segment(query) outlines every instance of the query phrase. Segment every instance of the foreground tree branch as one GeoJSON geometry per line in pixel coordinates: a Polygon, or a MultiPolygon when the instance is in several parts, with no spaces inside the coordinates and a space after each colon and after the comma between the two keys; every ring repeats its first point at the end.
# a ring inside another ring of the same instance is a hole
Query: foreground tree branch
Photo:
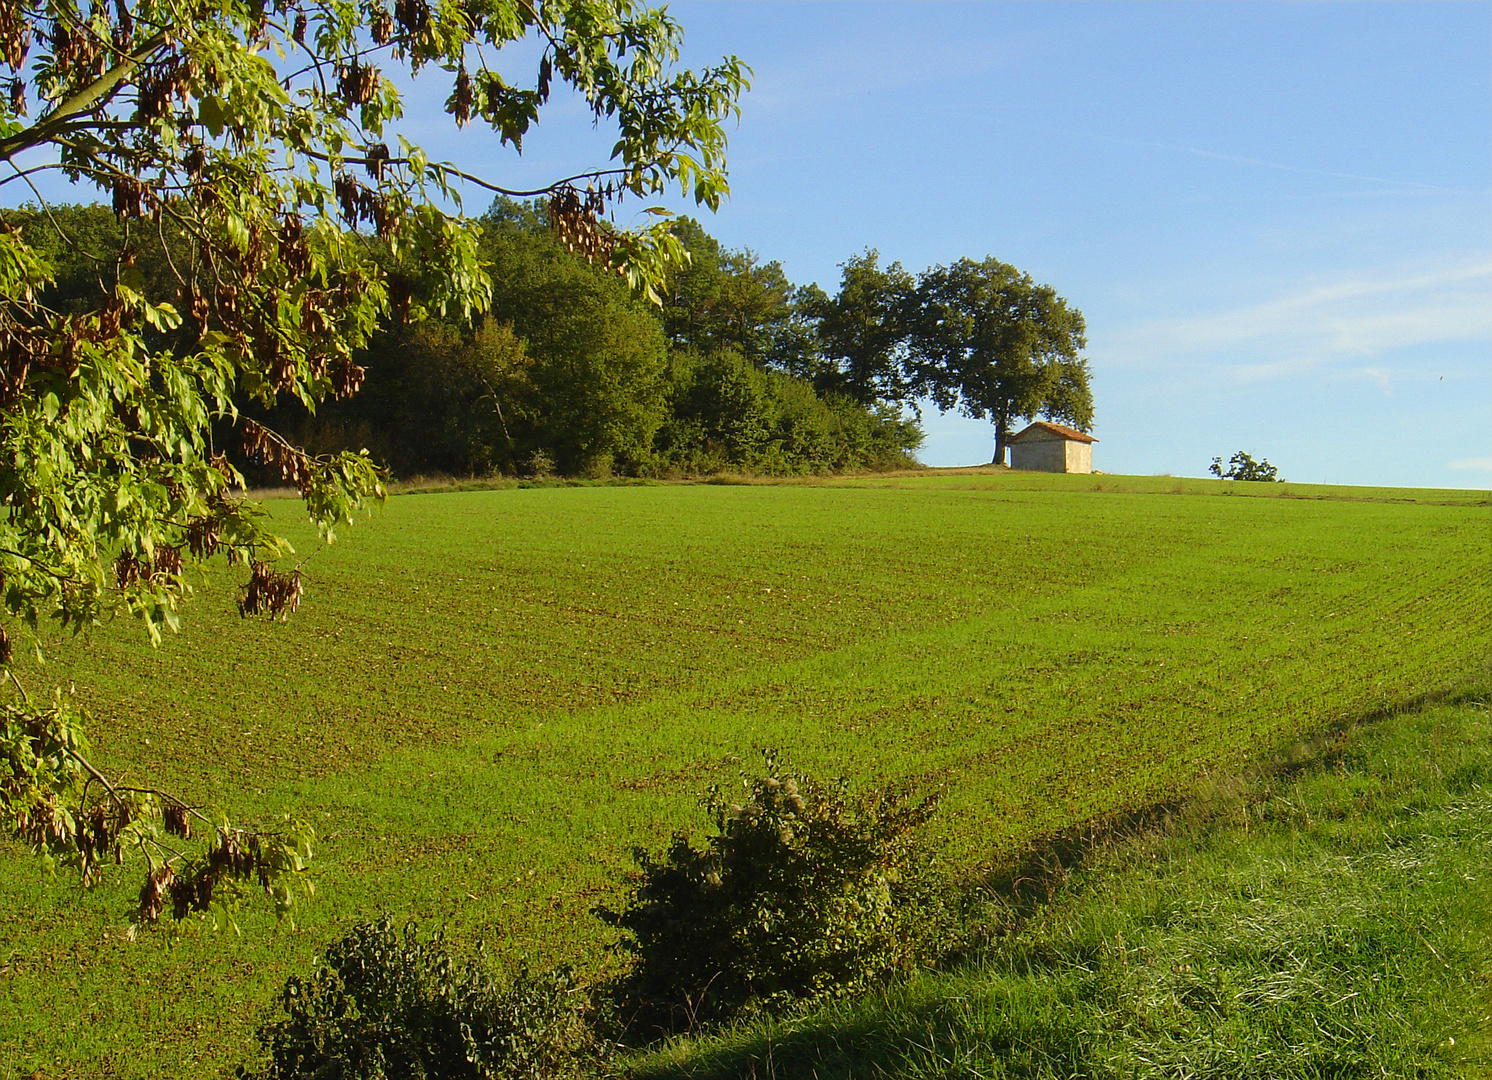
{"type": "MultiPolygon", "coordinates": [[[[662,222],[635,232],[616,231],[600,218],[617,198],[653,196],[673,187],[713,209],[727,190],[723,149],[749,73],[733,56],[698,74],[677,69],[682,32],[669,15],[628,0],[227,0],[213,5],[194,0],[16,0],[0,5],[0,159],[18,179],[49,168],[106,197],[126,229],[123,249],[98,263],[98,292],[83,306],[48,303],[53,273],[45,251],[71,243],[51,213],[0,215],[0,666],[11,667],[15,630],[51,619],[78,633],[117,613],[137,617],[153,640],[177,626],[188,564],[221,557],[250,571],[238,602],[243,615],[288,616],[302,595],[299,571],[274,568],[291,547],[271,530],[212,433],[233,432],[248,460],[273,467],[297,489],[324,542],[383,491],[381,472],[365,452],[314,456],[239,413],[243,404],[317,403],[357,393],[364,372],[352,359],[382,323],[483,311],[492,287],[478,258],[476,225],[449,211],[464,184],[499,193],[548,195],[547,219],[569,246],[650,294],[684,250],[662,222]],[[606,163],[526,193],[429,158],[397,132],[403,107],[396,87],[374,61],[414,73],[437,68],[451,84],[445,110],[458,127],[480,121],[517,153],[556,84],[565,84],[617,132],[606,163]],[[493,70],[482,53],[533,36],[544,51],[530,76],[493,70]],[[146,232],[159,241],[174,280],[151,285],[134,264],[146,232]]],[[[146,875],[139,915],[205,913],[242,883],[256,881],[283,911],[310,855],[310,829],[294,824],[276,834],[239,832],[214,814],[197,855],[163,840],[188,838],[189,806],[153,785],[116,785],[85,754],[81,715],[61,696],[43,710],[22,697],[2,705],[0,808],[7,831],[53,861],[77,866],[86,882],[98,880],[103,856],[138,859],[146,875]]]]}

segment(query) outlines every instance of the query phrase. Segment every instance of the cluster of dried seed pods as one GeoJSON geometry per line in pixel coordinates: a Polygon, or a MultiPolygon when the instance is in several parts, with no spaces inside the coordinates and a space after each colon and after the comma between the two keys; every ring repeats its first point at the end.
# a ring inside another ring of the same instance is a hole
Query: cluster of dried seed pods
{"type": "Polygon", "coordinates": [[[123,552],[115,559],[114,568],[116,583],[123,590],[140,582],[159,582],[173,580],[180,576],[182,563],[180,547],[164,546],[155,550],[153,558],[146,558],[123,552]]]}
{"type": "Polygon", "coordinates": [[[381,143],[367,146],[365,150],[364,161],[365,168],[371,178],[377,181],[382,179],[385,164],[391,159],[391,153],[387,145],[381,143]]]}
{"type": "MultiPolygon", "coordinates": [[[[79,345],[111,341],[119,333],[125,309],[118,297],[112,297],[100,308],[90,313],[54,315],[41,307],[28,289],[0,310],[0,407],[10,406],[23,395],[27,378],[34,369],[52,371],[69,378],[79,366],[79,345]],[[49,319],[52,323],[45,332],[40,327],[49,319]]],[[[0,230],[15,236],[16,228],[0,223],[0,230]]]]}
{"type": "Polygon", "coordinates": [[[381,78],[378,68],[356,61],[337,67],[338,90],[344,100],[350,105],[361,105],[373,99],[377,91],[381,78]]]}
{"type": "Polygon", "coordinates": [[[163,825],[168,834],[185,839],[190,839],[192,833],[189,812],[185,805],[177,802],[169,802],[162,808],[163,825]]]}
{"type": "Polygon", "coordinates": [[[193,912],[205,911],[211,906],[219,884],[225,879],[245,880],[256,876],[260,887],[268,888],[269,868],[263,860],[263,845],[259,836],[239,829],[219,829],[216,843],[204,860],[197,860],[182,867],[179,872],[168,863],[151,869],[139,895],[138,917],[144,922],[158,921],[169,895],[173,918],[179,921],[193,912]]]}
{"type": "Polygon", "coordinates": [[[329,367],[329,372],[335,396],[341,399],[349,398],[357,393],[364,381],[365,369],[345,357],[341,357],[329,367]]]}
{"type": "Polygon", "coordinates": [[[471,78],[463,63],[458,69],[448,107],[458,127],[463,127],[470,121],[475,97],[471,78]]]}
{"type": "Polygon", "coordinates": [[[0,59],[13,70],[18,70],[24,62],[31,43],[32,27],[28,15],[20,4],[5,3],[0,5],[0,59]]]}
{"type": "Polygon", "coordinates": [[[74,840],[79,856],[82,881],[85,886],[96,883],[101,877],[99,866],[106,858],[118,865],[124,861],[118,837],[120,833],[133,820],[128,806],[116,800],[95,804],[78,825],[74,840]]]}
{"type": "Polygon", "coordinates": [[[137,80],[137,114],[142,119],[152,119],[165,116],[173,100],[182,106],[188,102],[191,81],[199,75],[200,71],[194,61],[184,58],[174,58],[146,68],[137,80]]]}
{"type": "Polygon", "coordinates": [[[146,880],[139,893],[137,915],[142,922],[155,922],[164,908],[166,896],[175,879],[175,873],[169,864],[165,863],[150,870],[147,874],[146,880]]]}
{"type": "Polygon", "coordinates": [[[380,9],[373,14],[369,24],[370,34],[375,44],[381,46],[388,44],[392,37],[393,31],[393,19],[387,11],[380,9]]]}
{"type": "Polygon", "coordinates": [[[413,34],[425,29],[431,21],[430,7],[427,0],[396,0],[392,16],[406,33],[413,34]]]}
{"type": "Polygon", "coordinates": [[[45,355],[46,343],[36,331],[29,327],[7,318],[0,325],[0,406],[8,406],[19,399],[34,358],[45,355]]]}
{"type": "Polygon", "coordinates": [[[314,461],[307,453],[287,442],[270,429],[251,420],[244,420],[242,449],[246,458],[253,463],[276,466],[283,480],[296,485],[303,493],[308,491],[313,474],[314,461]]]}
{"type": "Polygon", "coordinates": [[[144,183],[133,177],[120,176],[115,179],[112,186],[112,202],[114,213],[120,218],[141,218],[146,206],[154,207],[154,199],[144,183]]]}
{"type": "Polygon", "coordinates": [[[304,237],[302,218],[294,214],[288,214],[283,218],[277,238],[279,258],[288,276],[292,279],[302,278],[310,269],[310,260],[304,237]]]}
{"type": "Polygon", "coordinates": [[[599,216],[605,210],[606,194],[598,190],[587,190],[584,195],[567,185],[557,189],[551,196],[546,210],[550,225],[567,248],[579,254],[592,264],[608,258],[617,244],[614,235],[601,224],[599,216]]]}
{"type": "Polygon", "coordinates": [[[273,618],[285,618],[296,610],[303,592],[303,585],[299,572],[294,570],[284,573],[276,571],[260,560],[252,563],[250,580],[241,590],[238,605],[242,617],[255,616],[265,614],[273,618]]]}
{"type": "Polygon", "coordinates": [[[194,559],[203,560],[211,557],[218,549],[220,543],[219,520],[208,514],[190,521],[185,529],[184,540],[194,559]]]}
{"type": "Polygon", "coordinates": [[[343,172],[334,177],[333,192],[344,220],[354,228],[362,221],[374,224],[375,233],[382,239],[388,239],[398,218],[397,209],[393,199],[386,193],[381,193],[366,187],[350,174],[343,172]]]}

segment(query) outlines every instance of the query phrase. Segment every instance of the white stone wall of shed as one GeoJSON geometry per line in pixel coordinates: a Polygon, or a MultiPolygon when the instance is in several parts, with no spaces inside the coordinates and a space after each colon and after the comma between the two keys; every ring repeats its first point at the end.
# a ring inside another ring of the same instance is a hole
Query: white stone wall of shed
{"type": "Polygon", "coordinates": [[[1066,471],[1066,455],[1064,448],[1067,444],[1062,440],[1033,439],[1029,438],[1010,444],[1011,460],[1011,468],[1019,470],[1061,472],[1066,471]]]}
{"type": "Polygon", "coordinates": [[[1029,436],[1019,442],[1010,444],[1011,466],[1015,470],[1042,471],[1062,473],[1091,473],[1091,444],[1057,438],[1034,438],[1029,436]]]}

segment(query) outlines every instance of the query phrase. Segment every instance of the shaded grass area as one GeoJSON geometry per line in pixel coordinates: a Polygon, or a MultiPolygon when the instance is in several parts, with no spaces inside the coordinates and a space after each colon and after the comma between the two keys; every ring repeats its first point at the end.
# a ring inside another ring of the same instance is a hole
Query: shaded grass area
{"type": "Polygon", "coordinates": [[[679,1041],[630,1062],[631,1080],[725,1080],[729,1078],[1149,1078],[1484,1077],[1492,1073],[1492,732],[1484,686],[1457,701],[1397,715],[1291,752],[1289,764],[1245,781],[1213,783],[1158,827],[1100,848],[1052,899],[1017,919],[995,899],[1006,932],[991,939],[979,958],[945,975],[926,975],[866,1000],[785,1021],[747,1025],[723,1036],[679,1041]]]}
{"type": "MultiPolygon", "coordinates": [[[[594,974],[615,962],[591,906],[615,897],[633,843],[657,848],[675,827],[698,819],[695,799],[763,745],[782,746],[806,772],[858,782],[915,777],[947,788],[936,841],[963,868],[999,862],[1042,834],[1184,793],[1207,771],[1228,770],[1281,738],[1456,684],[1487,652],[1486,508],[1466,493],[1417,493],[1301,499],[1221,497],[1229,484],[1201,480],[1173,499],[1164,478],[1058,477],[1005,473],[785,484],[508,489],[393,498],[379,518],[311,558],[304,607],[285,625],[240,620],[233,612],[233,574],[217,570],[186,614],[184,633],[151,651],[133,626],[105,627],[90,644],[47,642],[48,666],[22,674],[34,686],[74,683],[93,712],[97,758],[117,775],[155,778],[252,823],[292,810],[318,825],[317,896],[291,927],[250,912],[241,939],[131,931],[127,917],[138,881],[119,879],[86,896],[67,881],[39,882],[35,863],[9,850],[0,865],[0,1061],[52,1077],[220,1075],[254,1051],[252,1034],[284,982],[353,923],[386,912],[489,941],[504,960],[575,961],[594,974]]],[[[316,546],[289,520],[304,556],[316,546]]]]}

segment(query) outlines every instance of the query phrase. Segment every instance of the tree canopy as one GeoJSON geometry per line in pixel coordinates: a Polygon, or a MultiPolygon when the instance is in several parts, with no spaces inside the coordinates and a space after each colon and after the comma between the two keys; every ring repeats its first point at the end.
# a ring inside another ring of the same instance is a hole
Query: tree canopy
{"type": "Polygon", "coordinates": [[[990,419],[994,428],[994,464],[1003,464],[1012,423],[1041,414],[1085,431],[1091,426],[1093,409],[1087,362],[1080,355],[1086,344],[1084,318],[1049,286],[1038,284],[1028,275],[991,257],[979,262],[967,259],[926,271],[919,279],[910,365],[915,387],[944,410],[956,407],[971,419],[990,419]]]}
{"type": "MultiPolygon", "coordinates": [[[[311,453],[240,406],[294,402],[306,410],[357,391],[366,373],[356,358],[386,318],[408,326],[432,316],[467,320],[490,304],[491,281],[480,265],[478,228],[449,209],[462,184],[503,192],[503,184],[430,159],[398,132],[403,106],[392,72],[439,74],[451,89],[444,108],[458,127],[480,121],[516,152],[556,88],[565,85],[617,133],[610,164],[518,195],[547,196],[547,221],[569,247],[649,294],[683,250],[664,222],[635,233],[614,231],[599,216],[615,199],[652,196],[672,186],[712,209],[726,192],[725,131],[749,74],[734,57],[700,73],[677,69],[682,30],[668,14],[627,0],[221,0],[17,1],[0,6],[0,159],[9,169],[0,184],[24,191],[47,171],[106,194],[118,221],[114,237],[71,233],[43,202],[26,230],[7,220],[0,233],[0,664],[9,665],[15,623],[55,619],[76,632],[115,612],[136,615],[153,636],[176,624],[185,563],[221,555],[249,570],[239,606],[244,614],[284,615],[300,598],[299,574],[272,565],[289,550],[244,498],[230,447],[297,487],[325,540],[383,487],[380,470],[364,452],[311,453]],[[59,292],[53,270],[64,248],[92,263],[92,282],[59,292]],[[538,43],[539,59],[526,77],[501,68],[498,49],[526,37],[538,43]],[[147,279],[142,261],[166,270],[147,279]]],[[[244,835],[159,792],[115,786],[85,759],[77,715],[64,701],[43,708],[18,689],[0,728],[0,751],[9,767],[0,796],[12,832],[94,876],[104,855],[126,849],[145,856],[141,916],[207,909],[241,878],[278,890],[304,859],[306,832],[272,840],[244,835]],[[169,855],[160,838],[189,833],[192,814],[207,828],[202,856],[169,855]]],[[[512,345],[489,337],[486,352],[517,363],[512,345]]]]}
{"type": "Polygon", "coordinates": [[[901,402],[911,396],[905,348],[916,301],[914,278],[896,262],[881,268],[877,251],[871,248],[841,264],[840,290],[833,298],[820,291],[802,294],[807,314],[816,320],[816,330],[824,360],[818,382],[833,387],[863,405],[878,401],[901,402]]]}
{"type": "Polygon", "coordinates": [[[351,400],[326,402],[312,415],[293,403],[263,417],[272,427],[321,452],[361,446],[398,476],[449,474],[673,476],[739,470],[777,475],[907,465],[921,434],[897,409],[878,399],[862,406],[831,387],[823,388],[781,358],[787,348],[816,358],[813,327],[790,298],[798,292],[777,266],[725,248],[692,221],[675,224],[693,258],[668,276],[662,307],[637,298],[624,282],[565,248],[545,224],[543,206],[498,200],[483,218],[479,253],[494,281],[489,312],[471,319],[442,318],[378,333],[356,359],[367,370],[363,389],[351,400]],[[725,307],[719,297],[761,297],[771,292],[776,301],[725,307]],[[693,286],[679,286],[674,276],[692,278],[693,286]]]}

